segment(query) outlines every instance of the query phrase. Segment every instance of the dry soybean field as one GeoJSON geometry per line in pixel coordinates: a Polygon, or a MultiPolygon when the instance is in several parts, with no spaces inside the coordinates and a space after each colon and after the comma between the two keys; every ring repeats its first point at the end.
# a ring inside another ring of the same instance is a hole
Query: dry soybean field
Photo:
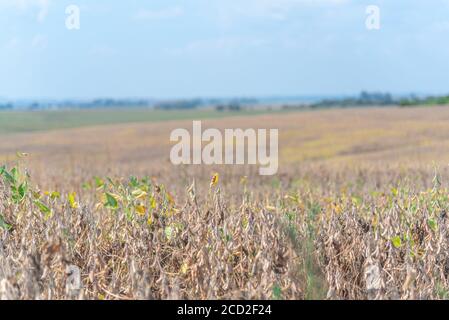
{"type": "Polygon", "coordinates": [[[22,121],[40,121],[38,125],[7,126],[21,117],[12,113],[0,113],[0,234],[0,298],[19,299],[399,299],[449,299],[449,107],[424,108],[370,108],[220,115],[204,113],[188,113],[176,116],[154,115],[150,111],[130,117],[115,115],[114,121],[105,121],[108,110],[68,113],[64,116],[77,120],[65,125],[57,112],[43,115],[38,112],[22,121]],[[210,166],[200,165],[173,166],[170,161],[170,132],[176,128],[191,128],[193,119],[203,120],[203,126],[214,128],[279,128],[279,173],[273,176],[259,176],[257,166],[237,165],[210,166]]]}

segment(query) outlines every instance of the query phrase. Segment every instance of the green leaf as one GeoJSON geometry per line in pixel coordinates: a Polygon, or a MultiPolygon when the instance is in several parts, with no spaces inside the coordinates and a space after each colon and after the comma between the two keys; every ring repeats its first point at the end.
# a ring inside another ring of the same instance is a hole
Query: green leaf
{"type": "Polygon", "coordinates": [[[118,204],[117,200],[112,194],[108,193],[106,193],[106,202],[105,206],[112,209],[116,209],[118,208],[118,204]]]}
{"type": "Polygon", "coordinates": [[[25,197],[26,193],[28,189],[28,186],[26,182],[24,182],[18,187],[17,187],[14,185],[11,186],[12,198],[15,203],[19,203],[23,201],[25,197]]]}
{"type": "Polygon", "coordinates": [[[433,219],[428,219],[427,222],[428,226],[434,231],[438,230],[437,229],[437,222],[433,219]]]}
{"type": "Polygon", "coordinates": [[[357,206],[361,205],[363,203],[363,199],[359,196],[353,196],[352,199],[353,204],[357,206]]]}
{"type": "Polygon", "coordinates": [[[173,237],[174,230],[173,229],[171,226],[167,226],[164,231],[166,238],[170,241],[173,237]]]}
{"type": "Polygon", "coordinates": [[[5,179],[8,182],[13,185],[15,185],[16,182],[13,176],[7,170],[5,166],[4,165],[0,171],[2,175],[5,179]]]}
{"type": "Polygon", "coordinates": [[[396,236],[391,239],[391,241],[392,243],[395,248],[400,248],[402,245],[402,241],[400,237],[398,236],[396,236]]]}
{"type": "Polygon", "coordinates": [[[95,183],[97,189],[102,187],[104,186],[104,182],[101,178],[97,177],[94,177],[95,183]]]}
{"type": "Polygon", "coordinates": [[[82,184],[83,191],[84,190],[90,190],[92,187],[90,182],[86,182],[82,184]]]}
{"type": "Polygon", "coordinates": [[[107,177],[106,178],[106,179],[112,186],[117,187],[117,184],[111,179],[113,178],[107,177]]]}
{"type": "Polygon", "coordinates": [[[27,184],[28,183],[24,182],[19,186],[18,191],[18,196],[19,194],[21,201],[24,197],[25,199],[26,192],[28,188],[27,184]]]}
{"type": "Polygon", "coordinates": [[[277,300],[281,300],[282,298],[282,290],[280,286],[278,285],[274,285],[272,289],[272,293],[273,299],[277,300]]]}
{"type": "Polygon", "coordinates": [[[5,222],[4,218],[0,213],[0,228],[1,228],[7,231],[11,230],[12,226],[6,223],[6,220],[5,222]]]}
{"type": "Polygon", "coordinates": [[[19,172],[17,168],[15,166],[11,171],[10,173],[13,179],[15,185],[18,182],[19,178],[19,172]]]}
{"type": "Polygon", "coordinates": [[[34,202],[41,212],[44,214],[45,218],[49,218],[51,215],[51,209],[39,200],[35,200],[34,202]]]}
{"type": "Polygon", "coordinates": [[[137,188],[139,186],[139,182],[137,178],[135,176],[131,176],[130,179],[130,186],[135,187],[133,188],[137,188]]]}

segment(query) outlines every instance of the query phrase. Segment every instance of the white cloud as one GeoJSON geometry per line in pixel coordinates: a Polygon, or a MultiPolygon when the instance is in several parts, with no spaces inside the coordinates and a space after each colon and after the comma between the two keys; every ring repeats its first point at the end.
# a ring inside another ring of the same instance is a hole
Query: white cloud
{"type": "Polygon", "coordinates": [[[27,11],[31,10],[36,13],[36,18],[38,22],[44,22],[48,14],[50,4],[50,0],[0,0],[0,8],[10,8],[23,11],[27,11]]]}
{"type": "Polygon", "coordinates": [[[176,18],[181,16],[184,14],[184,10],[182,7],[178,6],[173,6],[175,7],[171,7],[157,10],[151,10],[143,9],[136,13],[134,17],[135,19],[140,20],[159,20],[176,18]]]}
{"type": "Polygon", "coordinates": [[[39,0],[38,2],[40,7],[38,13],[37,18],[39,22],[43,22],[46,18],[47,17],[50,3],[49,0],[39,0]]]}
{"type": "Polygon", "coordinates": [[[45,49],[47,46],[48,42],[48,38],[44,35],[40,34],[36,34],[33,38],[31,44],[33,48],[40,49],[45,49]]]}
{"type": "Polygon", "coordinates": [[[89,52],[91,55],[98,56],[111,56],[116,54],[117,53],[115,49],[107,45],[96,45],[92,47],[89,52]]]}
{"type": "Polygon", "coordinates": [[[167,50],[167,53],[176,56],[181,56],[187,54],[197,55],[198,54],[222,54],[229,55],[242,50],[258,48],[269,45],[272,41],[268,39],[245,37],[220,37],[215,39],[205,39],[192,41],[185,45],[185,46],[174,49],[167,50]]]}
{"type": "Polygon", "coordinates": [[[251,17],[278,20],[283,20],[287,19],[289,13],[294,10],[303,8],[307,6],[309,7],[316,6],[339,6],[349,4],[352,0],[248,0],[244,1],[240,0],[227,0],[219,3],[218,7],[222,21],[227,22],[232,22],[235,18],[242,17],[251,17]]]}
{"type": "Polygon", "coordinates": [[[18,47],[20,43],[20,39],[17,37],[12,37],[5,43],[4,48],[6,50],[10,50],[14,49],[18,47]]]}
{"type": "Polygon", "coordinates": [[[432,31],[439,32],[445,32],[449,31],[449,21],[437,21],[433,23],[430,28],[432,31]]]}

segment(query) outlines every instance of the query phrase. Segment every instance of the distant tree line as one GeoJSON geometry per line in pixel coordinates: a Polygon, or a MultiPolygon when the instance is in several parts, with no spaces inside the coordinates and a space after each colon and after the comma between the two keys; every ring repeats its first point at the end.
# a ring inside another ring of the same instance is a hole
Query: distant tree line
{"type": "Polygon", "coordinates": [[[154,106],[155,109],[166,110],[180,110],[195,109],[203,105],[204,102],[200,99],[194,99],[190,100],[185,100],[169,101],[165,101],[158,103],[157,102],[154,106]]]}
{"type": "Polygon", "coordinates": [[[67,109],[83,109],[106,108],[151,108],[161,110],[185,110],[205,107],[214,108],[221,111],[229,110],[234,111],[238,111],[248,105],[255,105],[260,102],[255,99],[245,98],[221,99],[217,98],[211,99],[204,99],[196,98],[190,99],[168,100],[132,99],[124,99],[102,98],[101,99],[83,100],[40,100],[0,101],[0,110],[44,110],[67,109]]]}
{"type": "Polygon", "coordinates": [[[382,106],[393,105],[397,104],[397,102],[390,93],[381,93],[377,92],[369,93],[371,92],[362,91],[358,97],[352,97],[336,99],[325,99],[311,105],[312,108],[337,107],[367,106],[382,106]]]}
{"type": "Polygon", "coordinates": [[[242,106],[240,104],[234,103],[230,103],[232,104],[220,104],[215,107],[216,110],[221,112],[228,111],[234,112],[236,111],[240,111],[242,110],[242,106]]]}
{"type": "Polygon", "coordinates": [[[149,107],[153,102],[149,100],[141,99],[121,99],[103,98],[105,99],[81,100],[63,100],[55,101],[57,100],[39,101],[20,101],[0,102],[0,110],[40,110],[63,109],[82,109],[105,108],[113,108],[136,107],[149,107]]]}
{"type": "Polygon", "coordinates": [[[11,110],[15,107],[14,106],[12,103],[0,103],[0,110],[11,110]]]}
{"type": "Polygon", "coordinates": [[[376,92],[372,93],[364,91],[357,97],[353,97],[337,99],[326,99],[310,105],[311,108],[347,107],[364,106],[385,106],[394,105],[406,107],[411,106],[426,105],[430,106],[437,105],[449,105],[449,95],[443,96],[439,96],[419,97],[413,94],[405,97],[394,97],[389,93],[380,93],[376,92]]]}
{"type": "Polygon", "coordinates": [[[413,97],[401,99],[399,103],[400,106],[405,106],[403,107],[411,106],[415,106],[422,105],[426,106],[445,105],[449,105],[449,95],[445,95],[447,96],[432,96],[424,98],[413,97]]]}
{"type": "MultiPolygon", "coordinates": [[[[201,98],[171,100],[130,99],[99,98],[101,99],[83,100],[67,100],[27,101],[8,101],[4,100],[0,101],[0,110],[43,110],[66,109],[121,108],[152,108],[160,110],[187,110],[201,108],[213,108],[218,111],[223,112],[232,112],[244,110],[249,107],[258,106],[270,106],[268,102],[251,98],[238,98],[228,99],[224,98],[200,99],[201,98]]],[[[312,103],[287,104],[280,108],[287,110],[342,107],[387,106],[395,105],[404,107],[411,106],[426,105],[430,106],[435,105],[449,105],[449,95],[441,96],[418,97],[414,95],[398,97],[394,97],[389,93],[362,91],[358,96],[354,97],[333,98],[325,99],[312,103]]]]}

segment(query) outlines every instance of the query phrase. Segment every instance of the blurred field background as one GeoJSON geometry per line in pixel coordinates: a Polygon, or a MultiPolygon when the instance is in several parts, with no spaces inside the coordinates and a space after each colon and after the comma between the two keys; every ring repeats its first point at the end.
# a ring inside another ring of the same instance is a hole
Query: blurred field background
{"type": "MultiPolygon", "coordinates": [[[[280,133],[279,150],[280,155],[279,176],[292,178],[299,173],[311,175],[309,167],[320,168],[334,173],[350,174],[358,169],[378,171],[380,175],[391,170],[397,172],[403,171],[444,169],[448,165],[449,129],[449,109],[442,107],[428,108],[383,108],[328,110],[293,112],[281,111],[275,112],[261,111],[255,114],[250,112],[184,111],[108,110],[78,111],[12,112],[0,113],[0,161],[7,163],[16,160],[16,152],[25,152],[30,155],[24,160],[34,179],[43,186],[62,185],[72,186],[93,175],[141,175],[162,176],[169,173],[183,177],[199,170],[208,176],[216,169],[206,166],[173,166],[169,161],[170,144],[169,137],[172,129],[185,128],[191,131],[192,120],[203,120],[203,129],[209,127],[222,129],[229,128],[278,128],[280,133]]],[[[224,173],[238,172],[249,176],[257,172],[257,167],[224,166],[220,169],[224,173]]],[[[265,180],[278,179],[274,177],[265,180]]]]}

